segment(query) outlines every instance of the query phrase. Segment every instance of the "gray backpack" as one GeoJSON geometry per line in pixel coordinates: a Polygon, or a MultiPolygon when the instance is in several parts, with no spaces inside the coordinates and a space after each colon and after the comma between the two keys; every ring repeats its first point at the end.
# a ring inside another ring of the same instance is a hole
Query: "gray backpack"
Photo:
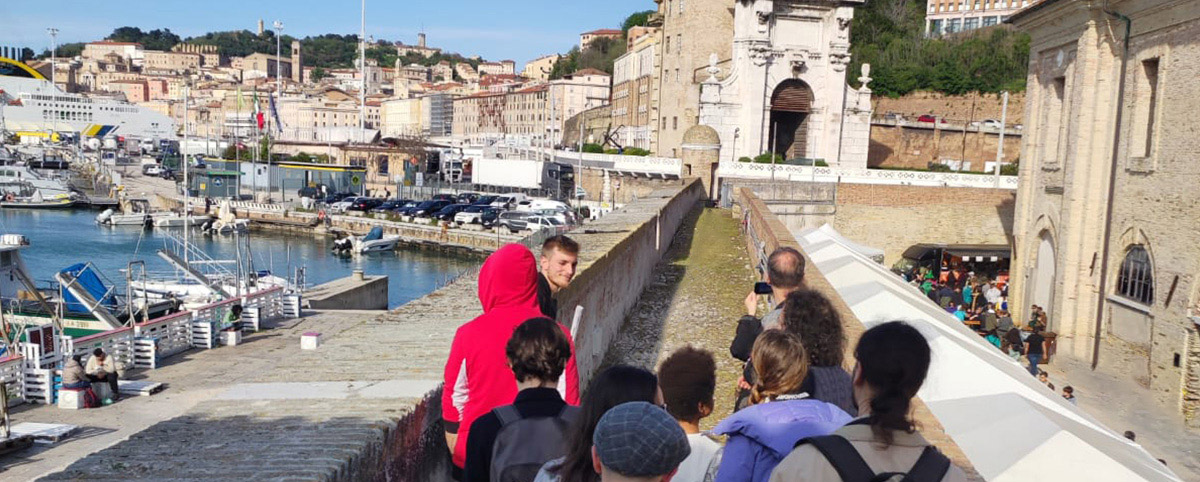
{"type": "Polygon", "coordinates": [[[544,463],[564,456],[567,444],[567,437],[580,411],[578,407],[565,405],[558,415],[553,417],[537,417],[523,418],[513,404],[493,409],[502,424],[492,449],[490,476],[491,482],[532,482],[544,463]]]}

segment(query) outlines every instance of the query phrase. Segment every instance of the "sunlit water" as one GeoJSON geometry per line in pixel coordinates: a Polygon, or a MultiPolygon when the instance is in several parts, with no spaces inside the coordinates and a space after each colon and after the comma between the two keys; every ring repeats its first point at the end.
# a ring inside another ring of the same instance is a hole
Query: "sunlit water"
{"type": "MultiPolygon", "coordinates": [[[[92,262],[108,279],[123,285],[125,277],[123,271],[131,260],[144,260],[148,271],[170,271],[171,267],[154,253],[164,247],[165,237],[157,230],[145,230],[132,226],[108,227],[95,225],[96,210],[51,210],[43,211],[2,209],[0,213],[0,233],[23,234],[32,244],[20,253],[38,285],[47,285],[58,270],[79,262],[92,262]]],[[[299,266],[307,267],[306,281],[309,286],[349,276],[354,269],[363,269],[367,275],[389,275],[389,306],[393,308],[432,292],[463,272],[480,263],[482,259],[401,247],[397,252],[350,258],[341,258],[330,254],[330,240],[313,236],[255,231],[250,235],[255,270],[268,269],[280,277],[289,271],[289,249],[292,270],[299,266]]],[[[236,251],[232,236],[192,236],[193,243],[215,259],[234,259],[236,251]]],[[[180,237],[183,231],[176,229],[172,232],[180,237]]]]}

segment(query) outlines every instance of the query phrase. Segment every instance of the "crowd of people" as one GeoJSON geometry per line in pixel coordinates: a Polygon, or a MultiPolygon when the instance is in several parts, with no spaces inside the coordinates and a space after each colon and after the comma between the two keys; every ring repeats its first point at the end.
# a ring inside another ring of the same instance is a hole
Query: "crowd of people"
{"type": "Polygon", "coordinates": [[[717,422],[710,433],[700,427],[714,413],[718,364],[713,352],[687,345],[672,352],[660,363],[657,372],[625,365],[610,366],[594,376],[585,391],[580,390],[571,331],[557,321],[556,299],[573,280],[580,246],[563,235],[546,240],[538,260],[523,246],[509,244],[490,256],[481,269],[478,282],[483,314],[457,329],[445,370],[442,412],[455,480],[565,482],[625,481],[732,482],[870,480],[878,474],[907,473],[910,481],[965,481],[965,474],[916,432],[911,404],[929,369],[930,347],[916,328],[899,321],[882,323],[864,332],[853,352],[853,371],[843,369],[846,339],[837,310],[823,294],[804,288],[804,256],[788,247],[772,253],[767,263],[766,288],[752,291],[730,347],[730,355],[745,363],[736,394],[736,412],[717,422]],[[763,291],[771,291],[775,304],[760,318],[755,316],[763,291]]]}

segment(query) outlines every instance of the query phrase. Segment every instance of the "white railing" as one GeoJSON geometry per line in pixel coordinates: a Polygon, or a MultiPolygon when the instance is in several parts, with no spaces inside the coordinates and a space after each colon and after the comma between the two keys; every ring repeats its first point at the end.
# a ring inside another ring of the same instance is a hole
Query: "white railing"
{"type": "Polygon", "coordinates": [[[187,350],[191,347],[191,312],[180,312],[135,325],[135,342],[134,365],[140,368],[157,368],[162,359],[187,350]]]}
{"type": "Polygon", "coordinates": [[[102,349],[108,356],[112,357],[115,365],[122,370],[134,367],[134,355],[133,342],[135,333],[132,327],[121,328],[80,338],[64,337],[65,352],[67,356],[76,355],[80,356],[81,362],[85,364],[96,348],[102,349]]]}
{"type": "Polygon", "coordinates": [[[988,174],[974,174],[947,172],[908,171],[869,169],[848,169],[832,167],[820,167],[789,165],[776,165],[755,163],[726,161],[720,163],[718,174],[722,177],[728,177],[801,181],[827,182],[952,187],[1016,189],[1018,184],[1018,176],[999,176],[999,186],[995,176],[988,174]]]}
{"type": "MultiPolygon", "coordinates": [[[[20,356],[11,356],[6,358],[0,359],[0,383],[6,384],[8,395],[13,402],[20,403],[25,400],[24,385],[24,359],[20,356]]],[[[7,401],[0,401],[1,404],[7,401]]]]}
{"type": "MultiPolygon", "coordinates": [[[[676,158],[595,153],[583,153],[571,151],[555,150],[553,155],[557,162],[566,163],[574,165],[578,162],[587,167],[650,174],[680,176],[682,172],[682,163],[681,159],[676,158]]],[[[546,151],[535,148],[512,148],[501,147],[485,149],[485,157],[490,153],[502,153],[506,159],[515,156],[531,159],[536,158],[545,159],[546,151]]]]}
{"type": "Polygon", "coordinates": [[[245,209],[272,212],[282,212],[286,210],[286,206],[279,204],[273,204],[244,201],[230,201],[229,203],[230,207],[237,209],[245,209]]]}

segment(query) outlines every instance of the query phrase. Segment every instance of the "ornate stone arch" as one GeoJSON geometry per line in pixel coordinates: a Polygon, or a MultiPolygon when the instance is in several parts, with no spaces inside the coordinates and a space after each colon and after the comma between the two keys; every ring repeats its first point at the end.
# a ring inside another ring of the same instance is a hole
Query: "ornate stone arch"
{"type": "Polygon", "coordinates": [[[781,155],[786,159],[808,157],[809,149],[809,121],[814,109],[815,97],[813,88],[805,81],[795,78],[788,78],[776,84],[771,93],[769,107],[770,113],[768,127],[768,144],[774,152],[781,155]]]}

